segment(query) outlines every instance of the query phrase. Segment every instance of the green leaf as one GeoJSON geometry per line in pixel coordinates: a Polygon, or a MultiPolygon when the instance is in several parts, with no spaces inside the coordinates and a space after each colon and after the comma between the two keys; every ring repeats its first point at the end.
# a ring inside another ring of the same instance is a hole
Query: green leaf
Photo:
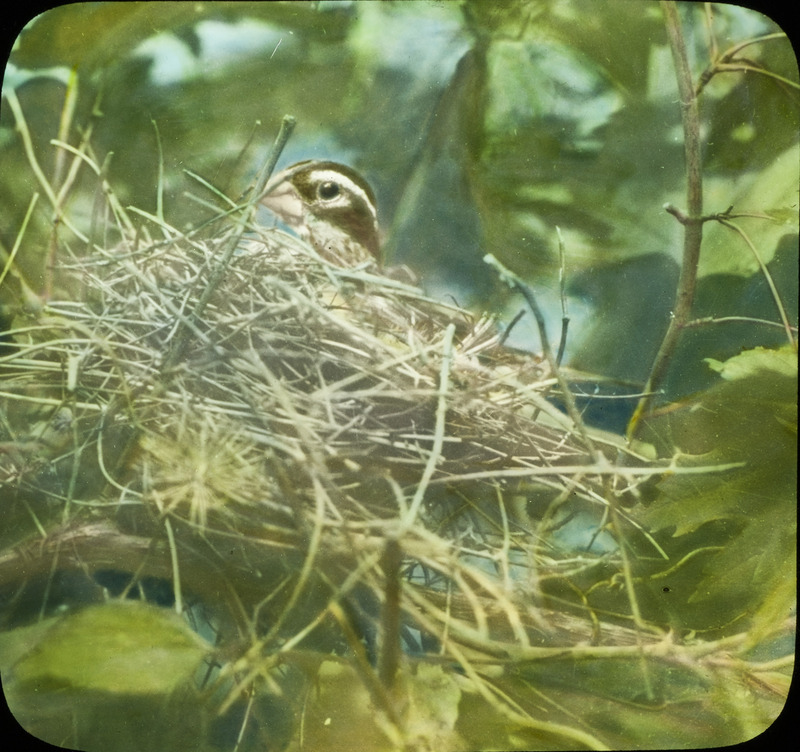
{"type": "Polygon", "coordinates": [[[797,356],[788,348],[775,351],[758,348],[721,363],[710,361],[725,379],[693,401],[688,407],[673,413],[667,425],[660,428],[669,432],[675,445],[683,454],[678,463],[685,466],[745,464],[740,470],[696,476],[675,475],[661,483],[661,498],[643,514],[644,521],[655,529],[675,527],[675,535],[685,534],[708,522],[724,518],[733,518],[752,521],[753,516],[771,512],[775,504],[784,512],[791,511],[793,482],[796,466],[796,409],[797,356]]]}
{"type": "Polygon", "coordinates": [[[186,24],[198,18],[197,6],[180,3],[135,3],[82,3],[62,5],[48,10],[34,18],[22,32],[13,51],[12,62],[18,66],[32,68],[63,66],[74,68],[85,66],[90,70],[101,68],[132,50],[141,42],[161,30],[166,30],[181,24],[186,24]]]}
{"type": "Polygon", "coordinates": [[[755,348],[721,363],[713,358],[706,358],[705,362],[725,380],[732,381],[752,376],[757,376],[761,373],[768,372],[790,378],[797,378],[797,355],[789,348],[778,350],[770,350],[763,348],[755,348]]]}
{"type": "MultiPolygon", "coordinates": [[[[750,237],[764,265],[770,262],[783,235],[797,232],[797,192],[800,179],[800,147],[795,144],[783,152],[776,155],[770,164],[761,171],[747,173],[738,179],[736,190],[732,192],[730,179],[706,181],[705,205],[712,211],[723,211],[729,206],[733,207],[733,213],[752,213],[765,215],[761,218],[747,217],[732,220],[750,237]]],[[[706,226],[698,272],[700,276],[723,273],[749,276],[759,271],[760,267],[753,253],[741,237],[732,229],[715,222],[706,226]]]]}
{"type": "Polygon", "coordinates": [[[92,606],[62,618],[13,666],[12,675],[22,690],[38,691],[73,690],[95,691],[131,695],[142,695],[168,693],[190,680],[210,647],[174,613],[146,604],[131,602],[112,602],[103,605],[92,606]]]}
{"type": "Polygon", "coordinates": [[[690,592],[686,604],[701,604],[693,617],[708,620],[705,625],[695,624],[695,629],[744,615],[784,619],[793,601],[793,588],[786,588],[786,582],[794,577],[796,511],[797,421],[797,355],[789,347],[774,351],[758,348],[723,362],[710,361],[723,380],[687,405],[650,424],[661,436],[669,434],[682,456],[677,460],[680,466],[723,465],[740,462],[740,468],[722,472],[670,476],[659,485],[660,496],[638,516],[651,530],[671,530],[675,538],[687,537],[688,550],[680,541],[672,545],[674,563],[681,557],[702,563],[701,571],[683,567],[672,580],[675,591],[690,592]]]}

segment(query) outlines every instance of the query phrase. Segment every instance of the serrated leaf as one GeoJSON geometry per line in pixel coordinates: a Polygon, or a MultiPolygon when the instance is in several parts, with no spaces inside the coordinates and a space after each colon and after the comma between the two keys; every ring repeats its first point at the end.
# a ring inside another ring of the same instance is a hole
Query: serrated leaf
{"type": "Polygon", "coordinates": [[[755,515],[770,513],[776,503],[783,511],[787,502],[791,502],[796,462],[796,356],[789,348],[774,351],[758,348],[720,363],[711,361],[713,366],[725,379],[670,417],[668,431],[672,434],[674,443],[683,454],[679,464],[690,466],[744,463],[742,469],[704,475],[674,476],[661,483],[661,498],[643,513],[643,520],[655,530],[675,526],[675,535],[685,534],[706,523],[725,518],[750,519],[755,515]]]}
{"type": "Polygon", "coordinates": [[[693,591],[685,604],[692,605],[696,628],[710,628],[720,620],[734,619],[746,614],[755,617],[762,633],[768,631],[767,619],[785,619],[791,597],[787,597],[786,580],[794,577],[792,563],[795,555],[797,438],[796,353],[789,347],[774,352],[760,348],[711,365],[723,378],[716,386],[699,396],[687,407],[674,411],[658,430],[671,432],[676,445],[689,454],[679,459],[679,464],[693,466],[739,462],[741,467],[727,472],[673,476],[660,483],[660,497],[640,514],[640,520],[654,530],[672,530],[675,538],[694,534],[692,548],[709,547],[702,557],[702,569],[681,582],[684,587],[693,591]]]}

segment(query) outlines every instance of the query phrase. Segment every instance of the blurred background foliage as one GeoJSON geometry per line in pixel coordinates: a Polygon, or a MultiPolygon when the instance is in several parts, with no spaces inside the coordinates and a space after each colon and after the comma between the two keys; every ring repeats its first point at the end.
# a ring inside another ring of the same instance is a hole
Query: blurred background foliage
{"type": "MultiPolygon", "coordinates": [[[[55,181],[64,154],[50,143],[58,135],[75,145],[91,128],[91,144],[110,184],[124,203],[155,212],[160,178],[166,220],[181,228],[199,225],[211,211],[180,196],[186,190],[209,200],[212,196],[186,173],[192,171],[235,199],[249,183],[284,114],[293,114],[299,123],[281,164],[309,157],[328,157],[352,163],[375,184],[386,234],[386,261],[413,266],[430,292],[510,318],[522,307],[491,275],[481,259],[489,251],[534,286],[555,330],[560,323],[558,227],[563,235],[571,324],[568,353],[573,366],[637,385],[643,384],[670,317],[682,243],[682,226],[661,208],[668,202],[685,207],[684,161],[676,83],[658,4],[625,0],[534,0],[526,2],[86,3],[56,7],[33,20],[19,36],[3,81],[19,97],[42,169],[55,181]],[[64,89],[71,80],[72,106],[64,89]]],[[[741,220],[791,313],[797,309],[798,92],[796,60],[790,43],[769,18],[736,5],[689,3],[681,6],[696,79],[728,50],[751,40],[726,69],[711,78],[701,93],[707,212],[752,212],[766,217],[741,220]]],[[[701,262],[697,315],[778,319],[773,298],[749,247],[732,230],[709,222],[701,262]]],[[[732,357],[743,348],[786,341],[778,327],[739,322],[699,329],[686,336],[665,383],[668,398],[684,396],[710,385],[715,377],[701,359],[732,357]]],[[[14,243],[36,184],[5,102],[0,125],[2,244],[7,252],[14,243]]],[[[43,252],[51,242],[52,206],[38,205],[18,262],[34,290],[42,290],[43,252]]],[[[88,233],[92,227],[96,179],[85,168],[65,207],[88,233]]],[[[538,350],[534,324],[525,317],[512,333],[512,344],[538,350]]],[[[629,404],[612,412],[605,403],[607,426],[620,430],[629,414],[629,404]]]]}
{"type": "MultiPolygon", "coordinates": [[[[2,85],[19,99],[38,162],[51,185],[63,185],[68,158],[51,141],[90,142],[90,152],[122,203],[156,214],[162,188],[164,219],[183,230],[200,225],[217,211],[190,197],[214,200],[192,173],[236,199],[252,181],[285,114],[296,116],[298,126],[278,166],[311,157],[335,158],[361,169],[377,190],[388,264],[409,264],[431,292],[511,320],[522,307],[481,260],[488,251],[531,284],[547,313],[553,340],[561,317],[559,235],[561,231],[571,325],[567,359],[573,367],[641,389],[669,321],[679,270],[684,228],[663,206],[687,207],[679,97],[659,4],[642,0],[541,0],[472,2],[83,3],[56,7],[33,20],[16,40],[2,85]]],[[[771,19],[733,4],[679,4],[701,106],[705,211],[753,214],[735,221],[749,239],[714,221],[706,224],[694,314],[699,319],[733,319],[686,330],[664,383],[665,400],[683,400],[649,422],[647,438],[666,454],[682,449],[697,465],[743,463],[734,475],[677,476],[664,482],[639,517],[677,564],[639,563],[639,597],[648,620],[714,637],[751,627],[753,644],[784,618],[794,603],[796,422],[796,351],[787,346],[776,303],[779,297],[791,324],[797,326],[799,148],[798,64],[790,43],[771,19]]],[[[709,718],[690,726],[680,710],[655,717],[638,713],[638,697],[624,698],[631,711],[623,721],[597,704],[597,698],[629,684],[604,679],[590,696],[599,716],[635,726],[635,739],[682,737],[684,744],[734,742],[780,708],[773,700],[757,721],[730,725],[728,718],[744,718],[745,695],[722,681],[685,690],[695,698],[709,694],[709,718]]],[[[42,192],[6,98],[0,113],[0,244],[4,264],[18,238],[34,192],[42,192]]],[[[53,207],[43,196],[37,203],[14,264],[32,291],[44,293],[49,250],[55,241],[81,254],[89,245],[53,219],[53,207]]],[[[114,243],[96,232],[113,224],[98,216],[98,177],[85,165],[69,189],[63,211],[91,242],[114,243]]],[[[633,401],[598,401],[591,418],[616,431],[624,429],[633,401]]],[[[611,578],[590,587],[608,613],[627,613],[628,597],[611,578]]],[[[522,665],[509,683],[509,694],[562,676],[522,665]]],[[[512,344],[538,351],[538,336],[528,315],[512,331],[512,344]]],[[[7,275],[0,290],[0,302],[12,307],[21,299],[20,276],[7,275]]],[[[476,712],[473,738],[501,733],[476,712]]],[[[513,737],[504,720],[509,745],[532,749],[537,740],[513,737]]],[[[783,643],[764,659],[793,649],[783,643]]],[[[571,689],[565,689],[564,706],[575,701],[571,689]]]]}

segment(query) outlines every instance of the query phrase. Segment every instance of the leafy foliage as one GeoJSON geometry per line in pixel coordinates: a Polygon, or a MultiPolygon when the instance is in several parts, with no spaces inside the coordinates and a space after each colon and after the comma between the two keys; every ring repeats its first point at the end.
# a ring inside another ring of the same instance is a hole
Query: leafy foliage
{"type": "Polygon", "coordinates": [[[757,632],[763,619],[772,620],[791,611],[796,583],[792,575],[796,537],[796,496],[797,414],[794,399],[797,387],[797,355],[786,348],[778,351],[755,349],[724,362],[709,361],[724,380],[680,410],[653,421],[650,427],[686,455],[679,463],[709,463],[731,467],[720,476],[676,476],[661,482],[659,497],[640,517],[653,530],[671,529],[674,535],[692,541],[683,554],[690,557],[694,548],[715,543],[718,549],[701,555],[702,571],[690,570],[690,577],[676,576],[671,583],[686,594],[697,628],[707,629],[739,618],[745,613],[753,614],[757,632]]]}
{"type": "Polygon", "coordinates": [[[119,602],[111,605],[89,608],[57,623],[38,645],[29,646],[24,656],[14,667],[15,682],[51,692],[56,689],[96,691],[131,695],[170,693],[181,683],[188,683],[210,649],[185,623],[160,609],[142,604],[119,602]]]}

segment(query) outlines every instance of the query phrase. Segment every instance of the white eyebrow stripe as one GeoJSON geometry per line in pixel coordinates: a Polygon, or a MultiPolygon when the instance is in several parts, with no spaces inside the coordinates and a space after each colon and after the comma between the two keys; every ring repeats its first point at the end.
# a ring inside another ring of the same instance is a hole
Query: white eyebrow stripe
{"type": "Polygon", "coordinates": [[[376,209],[368,195],[359,185],[349,178],[341,173],[334,170],[318,169],[314,171],[315,176],[319,178],[322,183],[328,181],[338,183],[355,195],[359,196],[368,207],[373,218],[377,219],[376,209]]]}

